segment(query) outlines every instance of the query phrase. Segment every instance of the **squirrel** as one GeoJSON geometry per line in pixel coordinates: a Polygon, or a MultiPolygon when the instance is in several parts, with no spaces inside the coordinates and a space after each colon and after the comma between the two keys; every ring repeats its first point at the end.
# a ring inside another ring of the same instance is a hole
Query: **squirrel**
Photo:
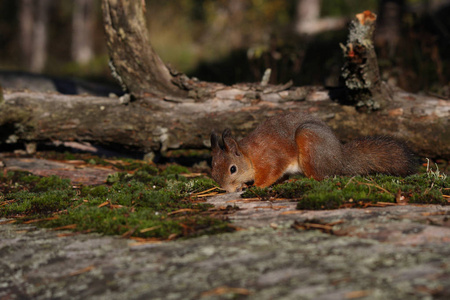
{"type": "Polygon", "coordinates": [[[244,185],[254,185],[260,187],[268,187],[288,175],[295,174],[303,174],[308,177],[320,180],[333,175],[365,175],[375,173],[380,173],[398,176],[405,176],[415,173],[416,165],[414,154],[404,143],[385,136],[359,138],[343,145],[327,124],[313,116],[299,112],[284,114],[268,118],[246,137],[238,141],[232,136],[230,129],[225,129],[222,135],[222,145],[219,144],[219,137],[213,130],[211,134],[212,164],[211,176],[220,186],[228,192],[241,191],[244,185]]]}

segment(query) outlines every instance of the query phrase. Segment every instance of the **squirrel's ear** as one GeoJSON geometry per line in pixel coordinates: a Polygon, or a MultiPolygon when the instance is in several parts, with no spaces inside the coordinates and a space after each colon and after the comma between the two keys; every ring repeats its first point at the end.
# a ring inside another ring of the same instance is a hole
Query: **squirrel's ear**
{"type": "Polygon", "coordinates": [[[223,140],[228,137],[232,137],[231,129],[229,128],[227,128],[223,131],[222,136],[223,140]]]}
{"type": "Polygon", "coordinates": [[[211,134],[210,138],[211,142],[211,148],[213,152],[220,150],[221,150],[219,143],[219,138],[215,132],[216,131],[212,131],[211,134]]]}
{"type": "Polygon", "coordinates": [[[232,137],[231,130],[229,129],[225,129],[222,135],[223,143],[225,147],[225,150],[228,152],[234,153],[236,156],[240,156],[241,154],[241,150],[240,152],[239,146],[236,140],[232,137]]]}

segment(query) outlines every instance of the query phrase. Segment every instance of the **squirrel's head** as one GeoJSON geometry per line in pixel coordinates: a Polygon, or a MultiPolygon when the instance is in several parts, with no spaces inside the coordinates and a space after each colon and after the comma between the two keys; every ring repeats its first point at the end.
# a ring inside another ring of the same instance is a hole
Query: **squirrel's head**
{"type": "Polygon", "coordinates": [[[243,154],[236,140],[231,135],[231,130],[225,129],[222,135],[222,139],[223,147],[219,143],[219,138],[213,131],[211,134],[212,162],[212,177],[220,186],[228,192],[233,192],[240,191],[245,183],[250,182],[254,180],[254,170],[250,159],[243,154]]]}

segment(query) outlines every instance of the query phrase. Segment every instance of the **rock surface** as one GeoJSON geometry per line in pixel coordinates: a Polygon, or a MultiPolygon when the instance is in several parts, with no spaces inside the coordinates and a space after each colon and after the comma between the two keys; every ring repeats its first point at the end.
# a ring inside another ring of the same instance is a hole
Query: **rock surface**
{"type": "MultiPolygon", "coordinates": [[[[448,299],[450,295],[450,231],[448,218],[450,211],[447,207],[428,206],[424,207],[409,206],[363,209],[351,209],[328,211],[294,211],[284,208],[268,213],[266,208],[251,208],[245,204],[232,218],[237,225],[246,229],[233,233],[160,243],[140,243],[130,240],[93,234],[70,234],[41,229],[28,225],[0,224],[0,254],[1,258],[0,299],[221,299],[225,298],[274,299],[448,299]],[[306,224],[322,224],[325,231],[296,229],[306,224]],[[292,220],[298,221],[291,227],[292,220]]],[[[266,207],[267,203],[253,203],[251,204],[266,207]]]]}
{"type": "MultiPolygon", "coordinates": [[[[229,206],[240,208],[230,210],[228,216],[235,226],[242,229],[237,232],[161,243],[141,243],[123,238],[40,229],[32,225],[15,225],[6,219],[0,220],[0,299],[239,299],[450,299],[450,206],[414,206],[410,205],[317,211],[296,211],[296,203],[287,201],[262,201],[255,199],[242,199],[238,193],[212,196],[207,201],[224,210],[229,206]]],[[[8,160],[5,168],[27,169],[33,172],[44,169],[47,175],[66,170],[75,172],[69,165],[39,160],[22,161],[8,160]]],[[[76,170],[85,175],[98,170],[84,167],[76,170]]]]}

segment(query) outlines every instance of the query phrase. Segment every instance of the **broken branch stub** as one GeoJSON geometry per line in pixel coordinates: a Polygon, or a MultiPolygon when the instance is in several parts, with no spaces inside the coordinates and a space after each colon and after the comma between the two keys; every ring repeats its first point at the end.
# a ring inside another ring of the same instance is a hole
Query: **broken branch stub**
{"type": "Polygon", "coordinates": [[[369,110],[377,110],[386,107],[386,102],[391,100],[390,92],[386,84],[382,82],[380,77],[377,59],[373,43],[373,34],[375,27],[376,15],[370,11],[366,11],[356,15],[356,20],[351,21],[348,40],[345,46],[341,44],[344,53],[345,63],[342,69],[341,75],[345,82],[347,90],[347,99],[350,104],[360,108],[365,108],[369,110]]]}

